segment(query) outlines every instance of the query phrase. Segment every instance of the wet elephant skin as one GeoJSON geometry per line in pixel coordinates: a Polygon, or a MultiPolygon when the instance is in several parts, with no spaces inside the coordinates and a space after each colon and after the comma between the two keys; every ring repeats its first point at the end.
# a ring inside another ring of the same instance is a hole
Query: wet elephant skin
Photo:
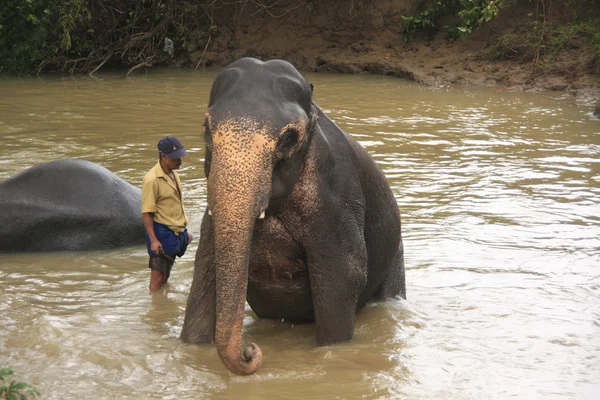
{"type": "Polygon", "coordinates": [[[196,256],[193,282],[188,299],[182,334],[183,341],[194,343],[215,343],[221,360],[230,371],[242,375],[254,373],[262,364],[262,352],[256,344],[243,345],[244,306],[246,299],[258,317],[310,322],[316,321],[316,345],[327,345],[352,340],[355,313],[369,301],[405,295],[404,259],[398,207],[385,176],[361,146],[325,115],[312,99],[312,87],[292,65],[282,60],[261,61],[245,57],[230,65],[218,74],[212,87],[205,123],[206,158],[204,167],[208,185],[208,207],[203,217],[200,241],[196,256]]]}
{"type": "Polygon", "coordinates": [[[105,249],[144,243],[144,232],[141,217],[141,190],[128,183],[105,168],[91,162],[80,160],[60,160],[34,166],[0,183],[0,252],[78,251],[105,249]]]}

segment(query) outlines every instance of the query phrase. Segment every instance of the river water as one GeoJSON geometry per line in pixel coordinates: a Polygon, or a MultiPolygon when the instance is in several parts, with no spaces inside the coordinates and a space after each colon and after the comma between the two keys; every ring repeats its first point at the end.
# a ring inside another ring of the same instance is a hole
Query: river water
{"type": "MultiPolygon", "coordinates": [[[[185,345],[179,339],[198,240],[176,264],[168,287],[153,295],[148,294],[149,271],[144,247],[87,253],[0,255],[0,367],[12,367],[18,379],[35,385],[46,399],[193,399],[507,399],[600,399],[600,121],[591,117],[591,109],[556,96],[485,89],[426,87],[389,77],[306,74],[315,87],[315,100],[339,125],[361,142],[386,173],[401,210],[406,254],[408,301],[396,300],[368,306],[357,315],[353,343],[316,348],[314,326],[256,319],[248,307],[245,334],[263,348],[264,367],[253,377],[236,377],[225,371],[213,346],[185,345]]],[[[214,71],[154,70],[148,75],[129,78],[104,73],[97,80],[86,77],[0,80],[0,181],[30,166],[55,159],[74,158],[96,161],[136,186],[157,160],[156,141],[164,135],[178,135],[188,150],[181,173],[192,231],[197,237],[207,194],[202,165],[203,156],[202,125],[214,71]]]]}

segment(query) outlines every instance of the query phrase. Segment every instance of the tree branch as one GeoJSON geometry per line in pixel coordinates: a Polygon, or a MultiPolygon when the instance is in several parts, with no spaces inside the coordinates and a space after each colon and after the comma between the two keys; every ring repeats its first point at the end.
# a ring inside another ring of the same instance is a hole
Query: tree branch
{"type": "Polygon", "coordinates": [[[142,62],[133,67],[126,73],[126,77],[128,77],[136,70],[140,68],[145,67],[149,68],[153,67],[153,65],[147,62],[142,62]]]}
{"type": "Polygon", "coordinates": [[[112,56],[113,54],[113,52],[112,49],[102,63],[97,66],[93,71],[89,73],[89,76],[91,76],[105,64],[112,56]]]}

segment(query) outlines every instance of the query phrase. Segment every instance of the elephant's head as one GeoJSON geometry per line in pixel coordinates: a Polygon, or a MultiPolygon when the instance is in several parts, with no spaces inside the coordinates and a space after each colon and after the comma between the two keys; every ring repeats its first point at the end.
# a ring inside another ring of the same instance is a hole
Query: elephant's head
{"type": "Polygon", "coordinates": [[[316,123],[317,109],[312,102],[312,87],[291,64],[280,60],[262,62],[255,59],[245,58],[233,63],[217,75],[212,88],[205,123],[206,156],[205,171],[208,182],[208,214],[214,230],[217,299],[215,340],[219,356],[229,370],[240,375],[252,374],[261,366],[262,354],[258,346],[253,343],[244,348],[243,339],[243,322],[248,280],[248,269],[253,230],[257,221],[267,217],[291,191],[300,173],[316,123]]]}

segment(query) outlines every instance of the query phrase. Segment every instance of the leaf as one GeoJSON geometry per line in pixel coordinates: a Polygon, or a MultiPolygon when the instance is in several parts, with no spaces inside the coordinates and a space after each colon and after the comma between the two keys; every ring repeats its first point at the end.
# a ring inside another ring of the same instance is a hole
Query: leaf
{"type": "Polygon", "coordinates": [[[0,370],[0,380],[5,381],[3,380],[7,380],[4,378],[10,378],[14,373],[14,371],[12,369],[8,368],[4,368],[0,370]]]}
{"type": "Polygon", "coordinates": [[[29,14],[26,19],[29,22],[33,23],[35,25],[39,25],[40,23],[39,19],[33,14],[29,14]]]}
{"type": "Polygon", "coordinates": [[[11,384],[10,389],[14,391],[17,391],[25,388],[29,385],[28,384],[21,382],[18,383],[14,381],[11,384]]]}

